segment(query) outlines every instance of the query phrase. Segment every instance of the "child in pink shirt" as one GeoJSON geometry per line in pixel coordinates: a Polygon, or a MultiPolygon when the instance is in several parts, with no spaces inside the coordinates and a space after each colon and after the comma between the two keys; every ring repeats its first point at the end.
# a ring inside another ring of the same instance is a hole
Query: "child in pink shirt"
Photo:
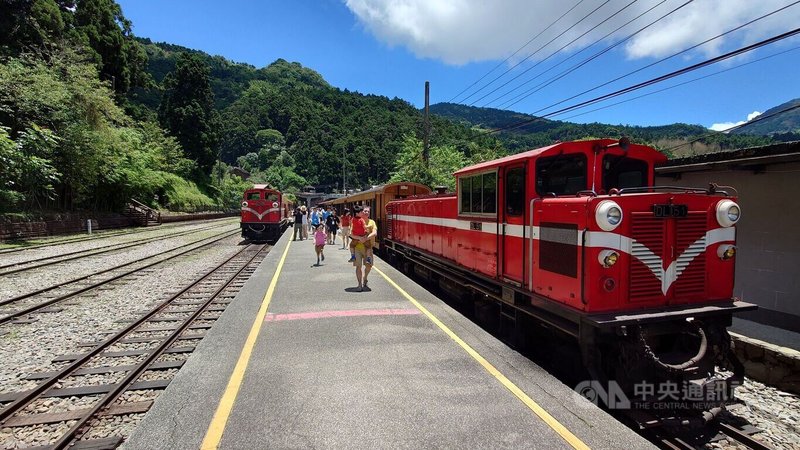
{"type": "Polygon", "coordinates": [[[314,233],[314,239],[315,249],[317,256],[317,267],[320,263],[320,257],[323,262],[325,258],[323,251],[327,241],[327,237],[323,225],[318,225],[314,233]]]}

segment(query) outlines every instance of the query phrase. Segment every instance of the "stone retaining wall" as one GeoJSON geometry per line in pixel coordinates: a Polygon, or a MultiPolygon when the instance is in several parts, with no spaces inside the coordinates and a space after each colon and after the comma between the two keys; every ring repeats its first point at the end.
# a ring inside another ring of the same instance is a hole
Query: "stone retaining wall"
{"type": "Polygon", "coordinates": [[[238,212],[218,212],[214,213],[198,213],[174,215],[166,215],[162,213],[161,217],[162,223],[168,223],[193,220],[207,220],[228,217],[233,217],[241,214],[238,212]]]}
{"type": "Polygon", "coordinates": [[[62,234],[83,232],[87,230],[87,220],[91,220],[93,230],[100,230],[136,226],[130,218],[120,215],[108,215],[100,217],[85,217],[79,214],[66,214],[52,217],[47,217],[34,221],[13,221],[6,219],[0,219],[0,242],[11,240],[62,234]]]}
{"type": "Polygon", "coordinates": [[[730,333],[734,345],[735,353],[744,364],[746,376],[755,380],[795,394],[800,394],[800,352],[786,347],[782,347],[734,333],[730,333]]]}

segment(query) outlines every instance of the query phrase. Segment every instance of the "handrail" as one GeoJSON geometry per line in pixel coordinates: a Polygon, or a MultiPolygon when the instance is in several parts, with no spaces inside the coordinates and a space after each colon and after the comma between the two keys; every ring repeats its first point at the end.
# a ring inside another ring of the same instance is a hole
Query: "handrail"
{"type": "Polygon", "coordinates": [[[731,195],[725,190],[721,190],[718,188],[723,187],[734,191],[736,196],[738,196],[736,189],[730,186],[717,186],[716,184],[712,184],[707,188],[676,186],[651,186],[616,189],[612,189],[609,191],[609,195],[621,195],[627,193],[647,192],[656,191],[675,191],[689,193],[703,192],[709,195],[719,194],[727,196],[731,195]]]}
{"type": "Polygon", "coordinates": [[[144,215],[144,221],[143,225],[147,225],[151,221],[155,221],[160,224],[162,223],[160,211],[156,210],[133,198],[128,201],[129,212],[135,212],[140,215],[144,215]]]}

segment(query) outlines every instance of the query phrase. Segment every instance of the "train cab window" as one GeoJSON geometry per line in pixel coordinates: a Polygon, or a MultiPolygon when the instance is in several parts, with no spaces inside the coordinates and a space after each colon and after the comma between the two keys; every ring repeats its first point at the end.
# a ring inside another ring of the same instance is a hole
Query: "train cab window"
{"type": "Polygon", "coordinates": [[[494,215],[497,211],[497,175],[495,171],[487,173],[459,178],[459,214],[479,214],[494,215]]]}
{"type": "Polygon", "coordinates": [[[546,157],[538,159],[536,163],[536,190],[539,195],[544,195],[552,193],[558,195],[573,195],[580,191],[587,189],[587,158],[585,154],[581,153],[574,154],[563,154],[551,157],[546,157]]]}
{"type": "Polygon", "coordinates": [[[511,169],[506,172],[505,191],[505,197],[506,214],[512,216],[518,216],[524,214],[525,202],[525,171],[523,167],[519,167],[511,169]]]}
{"type": "Polygon", "coordinates": [[[273,193],[269,193],[271,194],[268,194],[266,199],[270,202],[278,202],[279,200],[279,194],[273,193]]]}
{"type": "Polygon", "coordinates": [[[246,200],[256,200],[260,199],[260,192],[250,192],[246,194],[246,200]]]}
{"type": "Polygon", "coordinates": [[[603,159],[603,188],[607,192],[614,187],[619,189],[646,186],[648,182],[648,163],[645,161],[628,157],[623,155],[605,155],[603,159]]]}
{"type": "Polygon", "coordinates": [[[487,213],[495,213],[496,211],[497,183],[495,171],[490,173],[483,174],[482,207],[482,212],[487,213]]]}

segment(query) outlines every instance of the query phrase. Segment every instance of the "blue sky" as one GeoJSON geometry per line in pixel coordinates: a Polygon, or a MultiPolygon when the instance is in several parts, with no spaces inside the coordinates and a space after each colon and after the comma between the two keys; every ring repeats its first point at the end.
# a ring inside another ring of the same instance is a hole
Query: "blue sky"
{"type": "MultiPolygon", "coordinates": [[[[797,28],[800,23],[800,3],[647,69],[653,63],[790,4],[796,0],[696,0],[682,7],[688,0],[567,0],[560,2],[541,0],[230,0],[223,2],[203,0],[117,0],[137,36],[177,44],[262,68],[279,58],[299,63],[320,73],[332,86],[362,93],[399,97],[421,108],[424,104],[424,81],[431,82],[431,104],[448,101],[543,115],[640,83],[797,28]],[[545,86],[547,81],[641,29],[645,29],[584,65],[545,86]],[[469,91],[459,93],[484,76],[469,91]],[[611,80],[638,71],[617,81],[611,80]]],[[[681,122],[719,128],[744,121],[769,108],[799,97],[800,34],[776,43],[644,89],[570,112],[548,117],[558,120],[649,126],[681,122]]]]}

